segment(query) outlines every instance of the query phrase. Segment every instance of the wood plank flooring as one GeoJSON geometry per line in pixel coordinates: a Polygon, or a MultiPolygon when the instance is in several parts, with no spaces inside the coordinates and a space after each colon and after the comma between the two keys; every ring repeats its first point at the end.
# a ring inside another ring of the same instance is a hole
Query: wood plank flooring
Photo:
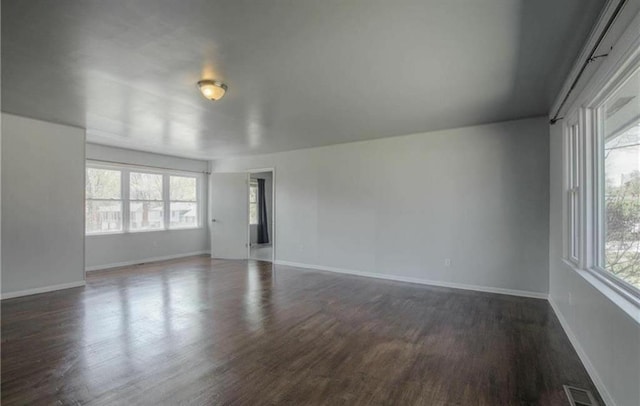
{"type": "Polygon", "coordinates": [[[540,300],[425,286],[298,269],[254,261],[224,261],[197,257],[89,274],[85,287],[2,301],[1,405],[138,405],[568,405],[562,390],[563,383],[596,390],[546,301],[540,300]]]}

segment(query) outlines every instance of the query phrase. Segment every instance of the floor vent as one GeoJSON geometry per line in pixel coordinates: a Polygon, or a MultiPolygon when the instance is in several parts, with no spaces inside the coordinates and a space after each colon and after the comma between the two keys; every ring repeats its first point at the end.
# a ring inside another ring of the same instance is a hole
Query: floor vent
{"type": "Polygon", "coordinates": [[[599,406],[593,395],[590,391],[583,389],[566,385],[563,385],[566,394],[569,400],[571,406],[599,406]]]}

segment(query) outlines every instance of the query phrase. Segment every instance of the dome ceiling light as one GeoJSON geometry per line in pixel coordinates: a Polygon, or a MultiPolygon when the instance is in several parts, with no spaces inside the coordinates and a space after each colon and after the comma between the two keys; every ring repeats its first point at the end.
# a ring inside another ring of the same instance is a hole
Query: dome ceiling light
{"type": "Polygon", "coordinates": [[[200,80],[197,84],[202,95],[206,98],[210,100],[215,101],[220,100],[225,94],[227,90],[227,85],[221,82],[214,80],[200,80]]]}

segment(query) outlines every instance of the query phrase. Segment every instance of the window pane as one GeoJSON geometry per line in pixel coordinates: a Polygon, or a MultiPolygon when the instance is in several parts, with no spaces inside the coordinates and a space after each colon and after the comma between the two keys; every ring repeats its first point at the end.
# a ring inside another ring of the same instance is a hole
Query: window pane
{"type": "Polygon", "coordinates": [[[173,228],[198,227],[198,203],[180,202],[170,202],[170,227],[173,228]]]}
{"type": "Polygon", "coordinates": [[[117,170],[112,170],[93,168],[87,168],[86,173],[86,178],[85,182],[86,194],[86,199],[121,199],[121,172],[117,170]]]}
{"type": "Polygon", "coordinates": [[[607,100],[601,110],[602,127],[604,139],[605,238],[603,267],[627,282],[640,288],[640,102],[640,71],[637,71],[628,82],[607,100]]]}
{"type": "Polygon", "coordinates": [[[193,201],[197,201],[197,183],[196,178],[192,177],[174,176],[170,176],[170,200],[193,201]]]}
{"type": "Polygon", "coordinates": [[[86,229],[86,233],[117,232],[122,230],[122,201],[104,200],[87,200],[85,209],[86,220],[85,225],[86,229]]]}
{"type": "Polygon", "coordinates": [[[249,218],[250,224],[258,224],[258,214],[257,203],[250,203],[249,208],[249,218]]]}
{"type": "Polygon", "coordinates": [[[257,196],[258,194],[258,189],[257,184],[251,184],[250,187],[250,191],[249,189],[250,195],[249,194],[250,199],[250,203],[256,203],[258,198],[257,196]]]}
{"type": "Polygon", "coordinates": [[[570,245],[570,255],[572,259],[577,260],[579,255],[579,231],[578,227],[579,223],[579,196],[574,192],[570,192],[570,208],[571,212],[570,223],[570,230],[571,234],[570,245]]]}
{"type": "Polygon", "coordinates": [[[130,200],[162,200],[163,198],[162,194],[163,186],[163,176],[159,174],[140,173],[132,172],[130,174],[130,200]]]}
{"type": "Polygon", "coordinates": [[[164,225],[164,202],[142,201],[130,201],[130,231],[152,230],[163,229],[164,225]]]}

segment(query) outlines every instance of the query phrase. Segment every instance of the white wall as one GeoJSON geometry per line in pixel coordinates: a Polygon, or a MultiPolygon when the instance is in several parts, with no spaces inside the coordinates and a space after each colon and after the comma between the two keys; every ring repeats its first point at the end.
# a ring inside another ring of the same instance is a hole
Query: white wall
{"type": "MultiPolygon", "coordinates": [[[[207,191],[208,183],[206,178],[203,174],[200,184],[203,189],[201,193],[202,203],[202,212],[201,228],[186,230],[168,230],[148,232],[104,235],[86,236],[86,269],[91,270],[145,262],[160,259],[209,252],[209,235],[207,225],[207,191]]],[[[87,143],[86,158],[120,162],[130,164],[156,166],[170,168],[178,170],[203,171],[208,171],[208,162],[105,146],[87,143]]]]}
{"type": "Polygon", "coordinates": [[[65,126],[2,113],[2,240],[2,297],[8,297],[28,292],[42,291],[58,287],[84,285],[84,163],[85,133],[83,129],[65,126]]]}
{"type": "Polygon", "coordinates": [[[212,161],[213,171],[228,172],[275,166],[276,174],[276,261],[369,273],[386,277],[412,279],[546,294],[548,290],[548,126],[544,117],[501,123],[258,156],[212,161]],[[451,267],[445,267],[445,258],[451,258],[451,267]]]}
{"type": "MultiPolygon", "coordinates": [[[[251,173],[250,176],[251,179],[265,179],[265,199],[267,215],[267,222],[269,238],[269,242],[273,241],[272,240],[273,228],[273,215],[272,204],[273,200],[272,198],[273,194],[272,187],[273,189],[272,180],[272,172],[261,172],[259,173],[251,173]]],[[[255,244],[257,243],[257,225],[250,225],[250,243],[255,244]]]]}

